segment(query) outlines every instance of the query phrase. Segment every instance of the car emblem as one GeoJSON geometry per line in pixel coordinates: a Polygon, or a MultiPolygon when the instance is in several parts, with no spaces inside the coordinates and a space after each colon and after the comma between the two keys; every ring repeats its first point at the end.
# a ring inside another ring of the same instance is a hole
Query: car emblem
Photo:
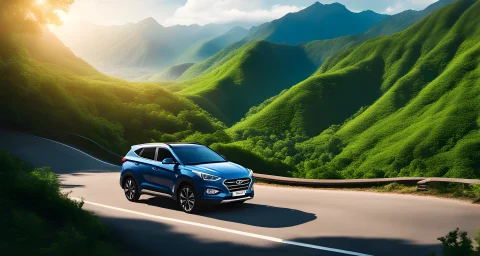
{"type": "Polygon", "coordinates": [[[238,185],[242,184],[244,182],[241,180],[237,180],[236,183],[238,185]]]}

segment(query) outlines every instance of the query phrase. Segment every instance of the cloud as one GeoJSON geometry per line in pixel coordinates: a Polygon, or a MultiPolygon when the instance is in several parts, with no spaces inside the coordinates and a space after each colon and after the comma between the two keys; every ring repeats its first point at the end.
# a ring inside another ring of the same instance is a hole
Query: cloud
{"type": "Polygon", "coordinates": [[[398,3],[392,6],[388,6],[385,10],[385,13],[388,14],[394,14],[404,11],[406,9],[404,5],[402,3],[398,3]]]}
{"type": "Polygon", "coordinates": [[[296,12],[304,8],[293,5],[285,5],[277,4],[272,6],[268,9],[261,8],[259,5],[255,6],[255,3],[259,3],[261,1],[228,0],[187,0],[186,4],[176,9],[173,15],[165,20],[163,24],[167,26],[177,24],[188,25],[196,23],[202,25],[210,23],[244,22],[255,22],[260,23],[279,18],[290,12],[296,12]]]}

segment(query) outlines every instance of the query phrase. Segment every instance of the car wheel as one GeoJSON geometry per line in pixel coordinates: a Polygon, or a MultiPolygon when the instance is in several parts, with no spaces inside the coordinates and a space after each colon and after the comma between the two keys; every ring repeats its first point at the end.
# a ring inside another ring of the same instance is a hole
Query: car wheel
{"type": "Polygon", "coordinates": [[[128,177],[124,182],[124,187],[123,185],[125,195],[128,200],[134,202],[138,200],[140,196],[140,194],[136,183],[134,179],[130,177],[128,177]]]}
{"type": "Polygon", "coordinates": [[[199,207],[199,201],[196,192],[192,186],[188,185],[185,185],[180,188],[178,199],[180,206],[184,212],[189,213],[194,213],[199,207]]]}

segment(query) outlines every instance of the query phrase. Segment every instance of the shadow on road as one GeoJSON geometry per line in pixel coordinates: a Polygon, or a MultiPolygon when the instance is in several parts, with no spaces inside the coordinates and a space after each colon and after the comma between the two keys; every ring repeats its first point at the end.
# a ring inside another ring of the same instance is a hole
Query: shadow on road
{"type": "MultiPolygon", "coordinates": [[[[170,225],[154,221],[132,218],[100,217],[104,222],[111,227],[115,234],[129,249],[132,255],[199,255],[242,255],[312,255],[339,256],[343,254],[279,243],[274,243],[253,238],[207,229],[200,229],[201,235],[199,237],[199,229],[193,228],[198,231],[195,236],[187,226],[188,233],[184,233],[170,225]]],[[[334,237],[295,238],[293,241],[298,242],[378,256],[430,255],[433,251],[440,255],[440,244],[418,245],[406,240],[378,238],[334,237]]],[[[309,234],[297,234],[301,237],[309,234]]],[[[281,233],[276,237],[281,238],[281,233]]]]}
{"type": "MultiPolygon", "coordinates": [[[[198,215],[214,219],[225,221],[260,227],[271,228],[280,228],[296,226],[315,220],[317,218],[315,214],[309,213],[295,209],[271,206],[246,202],[242,204],[228,204],[214,205],[206,207],[199,212],[198,215]]],[[[139,202],[154,206],[160,207],[168,209],[181,211],[176,202],[168,198],[156,197],[150,197],[152,198],[138,200],[139,202]]]]}

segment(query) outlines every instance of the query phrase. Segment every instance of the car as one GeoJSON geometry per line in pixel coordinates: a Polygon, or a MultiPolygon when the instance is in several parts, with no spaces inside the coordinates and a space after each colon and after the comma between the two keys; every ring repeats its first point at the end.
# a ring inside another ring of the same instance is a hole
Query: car
{"type": "Polygon", "coordinates": [[[206,205],[230,203],[241,203],[254,198],[254,183],[252,170],[235,163],[229,161],[223,156],[206,146],[198,143],[148,143],[146,144],[134,145],[122,160],[122,166],[120,176],[120,184],[128,201],[134,202],[139,200],[140,196],[144,194],[156,196],[164,196],[178,201],[180,208],[187,213],[194,213],[201,207],[206,205]]]}

